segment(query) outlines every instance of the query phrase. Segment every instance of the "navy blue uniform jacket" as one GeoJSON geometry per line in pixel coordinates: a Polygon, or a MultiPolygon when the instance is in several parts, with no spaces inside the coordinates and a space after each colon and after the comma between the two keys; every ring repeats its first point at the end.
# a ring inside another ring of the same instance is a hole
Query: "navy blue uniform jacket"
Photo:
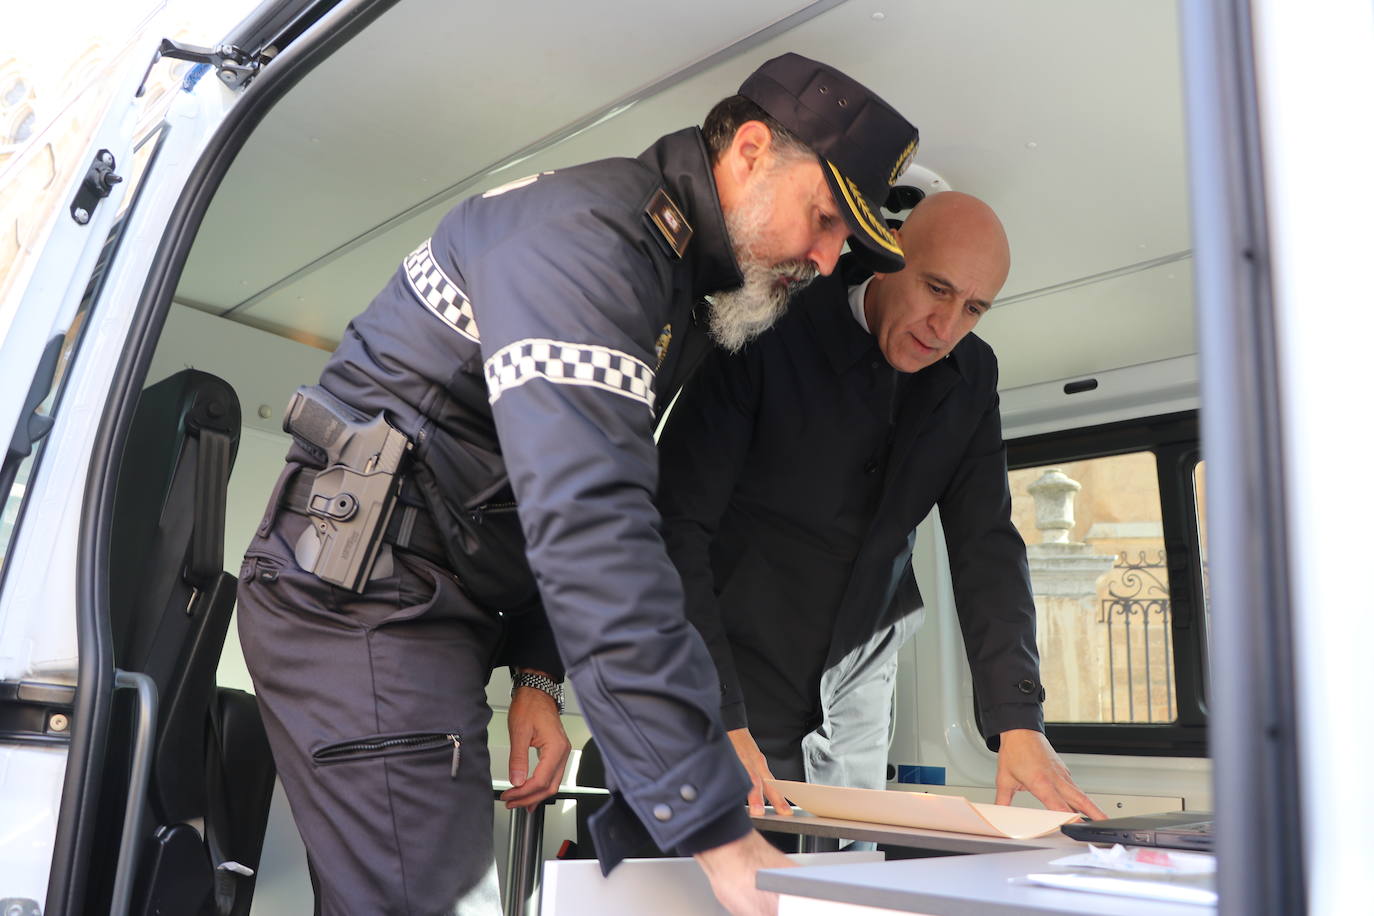
{"type": "Polygon", "coordinates": [[[742,279],[731,251],[703,137],[695,127],[666,136],[636,159],[609,159],[530,177],[460,202],[407,258],[372,304],[351,322],[320,383],[359,411],[384,412],[415,442],[409,482],[448,541],[450,561],[468,593],[509,622],[508,663],[567,673],[605,757],[613,796],[593,827],[602,864],[609,868],[645,828],[659,847],[694,852],[743,835],[750,828],[744,803],[749,783],[720,725],[718,691],[708,650],[684,616],[680,579],[666,553],[653,500],[659,466],[652,436],[656,406],[678,358],[693,304],[706,293],[738,286],[742,279]],[[666,217],[656,201],[664,192],[679,209],[666,217]],[[683,219],[694,232],[684,247],[683,219]]]}
{"type": "Polygon", "coordinates": [[[1010,520],[1010,498],[998,407],[996,358],[989,345],[970,333],[945,359],[914,374],[895,373],[849,310],[847,285],[838,272],[804,289],[780,323],[734,356],[717,352],[708,357],[673,407],[660,442],[660,502],[670,554],[683,576],[689,617],[704,636],[719,670],[725,727],[749,727],[789,746],[820,723],[820,674],[879,629],[922,606],[910,559],[917,524],[938,504],[950,559],[957,610],[973,675],[983,734],[990,738],[1009,728],[1043,728],[1035,621],[1024,543],[1010,520]]]}

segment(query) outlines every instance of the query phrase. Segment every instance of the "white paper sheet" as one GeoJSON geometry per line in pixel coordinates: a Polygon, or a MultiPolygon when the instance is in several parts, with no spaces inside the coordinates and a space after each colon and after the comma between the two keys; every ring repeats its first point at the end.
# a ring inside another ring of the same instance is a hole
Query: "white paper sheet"
{"type": "Polygon", "coordinates": [[[1024,881],[1042,886],[1143,899],[1202,905],[1216,905],[1218,898],[1216,891],[1206,887],[1193,886],[1185,883],[1170,883],[1165,880],[1150,880],[1067,873],[1039,873],[1027,875],[1024,881]]]}

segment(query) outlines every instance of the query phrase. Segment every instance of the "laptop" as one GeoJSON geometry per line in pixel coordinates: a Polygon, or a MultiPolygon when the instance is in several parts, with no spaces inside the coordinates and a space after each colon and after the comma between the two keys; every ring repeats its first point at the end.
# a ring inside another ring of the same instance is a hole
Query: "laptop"
{"type": "Polygon", "coordinates": [[[1208,851],[1213,848],[1213,814],[1205,811],[1180,811],[1174,812],[1069,823],[1061,827],[1062,832],[1074,839],[1090,843],[1109,844],[1117,843],[1139,846],[1149,846],[1208,851]]]}

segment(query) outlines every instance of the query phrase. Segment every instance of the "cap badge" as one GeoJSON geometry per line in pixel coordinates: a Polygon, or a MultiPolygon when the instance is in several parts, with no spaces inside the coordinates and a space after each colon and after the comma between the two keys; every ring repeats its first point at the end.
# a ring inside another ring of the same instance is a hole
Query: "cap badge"
{"type": "Polygon", "coordinates": [[[892,171],[887,183],[891,185],[895,184],[898,179],[911,165],[917,152],[918,140],[912,140],[898,158],[897,162],[892,171]]]}

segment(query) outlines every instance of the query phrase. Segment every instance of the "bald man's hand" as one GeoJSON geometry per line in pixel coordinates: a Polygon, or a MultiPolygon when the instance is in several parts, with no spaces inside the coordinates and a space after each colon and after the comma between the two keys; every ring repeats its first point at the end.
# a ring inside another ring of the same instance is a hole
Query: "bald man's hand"
{"type": "Polygon", "coordinates": [[[765,802],[773,806],[778,815],[792,816],[791,808],[783,794],[767,782],[773,778],[766,759],[747,728],[740,728],[727,731],[729,739],[753,784],[747,799],[750,815],[763,815],[765,802]]]}
{"type": "Polygon", "coordinates": [[[1041,732],[1030,729],[1013,729],[1001,733],[996,780],[996,804],[1010,805],[1017,791],[1027,790],[1049,810],[1080,813],[1092,819],[1103,819],[1107,816],[1076,786],[1067,768],[1041,732]]]}

